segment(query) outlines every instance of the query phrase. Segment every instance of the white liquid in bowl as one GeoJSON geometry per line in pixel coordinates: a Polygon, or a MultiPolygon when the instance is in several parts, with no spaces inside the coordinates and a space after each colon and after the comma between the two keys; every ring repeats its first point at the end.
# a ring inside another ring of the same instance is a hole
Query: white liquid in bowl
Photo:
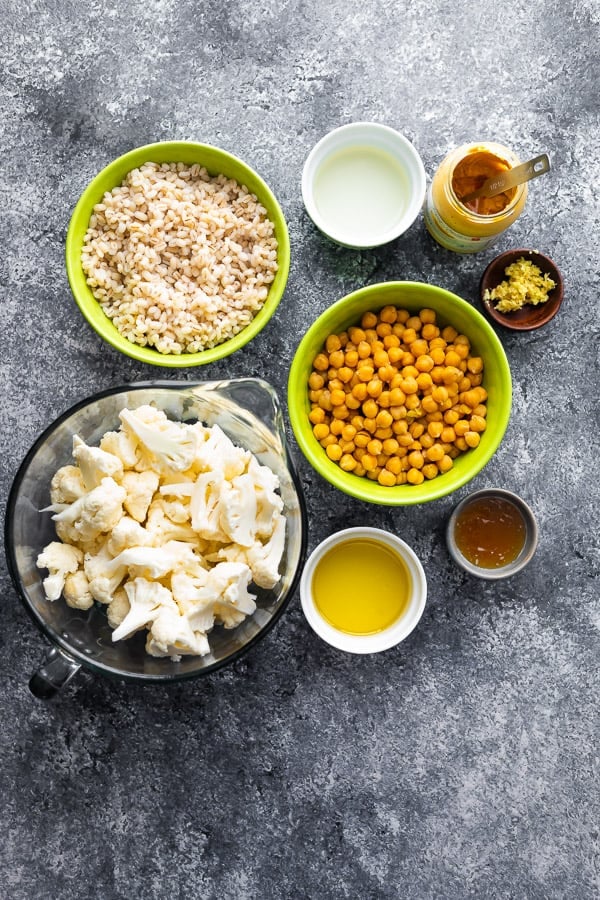
{"type": "Polygon", "coordinates": [[[349,243],[365,244],[371,240],[375,243],[398,223],[406,211],[410,197],[409,179],[404,168],[391,154],[379,148],[368,146],[351,146],[338,151],[325,158],[315,173],[313,190],[316,207],[326,226],[343,240],[349,243]]]}

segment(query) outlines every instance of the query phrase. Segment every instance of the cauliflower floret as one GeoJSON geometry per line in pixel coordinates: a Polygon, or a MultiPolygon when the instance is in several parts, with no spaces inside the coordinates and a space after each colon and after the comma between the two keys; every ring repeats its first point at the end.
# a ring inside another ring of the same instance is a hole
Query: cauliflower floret
{"type": "Polygon", "coordinates": [[[109,553],[113,556],[117,556],[125,549],[138,546],[150,546],[153,542],[153,536],[142,526],[136,521],[128,516],[123,516],[112,531],[106,543],[106,547],[109,553]]]}
{"type": "Polygon", "coordinates": [[[105,477],[98,486],[63,510],[52,517],[54,521],[64,527],[63,532],[74,542],[81,540],[86,541],[95,539],[99,534],[111,531],[123,515],[123,502],[126,496],[125,490],[110,477],[105,477]]]}
{"type": "Polygon", "coordinates": [[[97,447],[88,446],[78,435],[73,436],[73,456],[80,469],[86,489],[90,491],[99,485],[104,477],[111,477],[117,481],[123,477],[123,465],[120,458],[97,447]]]}
{"type": "Polygon", "coordinates": [[[63,592],[63,596],[68,606],[82,610],[87,610],[93,606],[94,599],[90,591],[88,578],[83,570],[79,570],[66,576],[63,592]]]}
{"type": "Polygon", "coordinates": [[[219,471],[203,473],[199,475],[193,488],[190,504],[192,528],[203,538],[210,540],[217,540],[225,542],[229,539],[220,526],[220,514],[219,505],[221,494],[225,481],[223,474],[219,471]]]}
{"type": "Polygon", "coordinates": [[[135,547],[126,549],[105,566],[106,572],[117,571],[124,567],[137,577],[156,579],[162,578],[170,572],[182,569],[195,568],[198,564],[198,558],[195,554],[193,547],[186,543],[177,541],[170,541],[159,547],[135,547]]]}
{"type": "Polygon", "coordinates": [[[84,495],[87,491],[81,471],[77,466],[71,465],[65,465],[57,470],[51,481],[50,492],[51,501],[53,505],[66,504],[70,504],[84,495]]]}
{"type": "Polygon", "coordinates": [[[53,601],[60,597],[64,587],[67,575],[77,572],[83,560],[83,554],[80,549],[72,545],[54,541],[48,544],[38,556],[36,562],[37,568],[49,570],[49,574],[43,581],[44,592],[48,600],[53,601]]]}
{"type": "Polygon", "coordinates": [[[174,573],[171,579],[172,594],[182,612],[186,617],[193,631],[208,632],[212,627],[216,616],[227,627],[235,627],[248,615],[252,615],[256,609],[255,596],[248,592],[248,587],[251,577],[251,571],[244,562],[219,562],[216,566],[208,571],[191,576],[186,573],[174,573]]]}
{"type": "Polygon", "coordinates": [[[252,477],[248,473],[233,478],[232,482],[223,481],[219,498],[219,524],[227,536],[234,542],[249,548],[254,543],[255,537],[257,510],[257,498],[252,477]]]}
{"type": "Polygon", "coordinates": [[[183,424],[168,420],[166,415],[151,407],[145,406],[133,411],[124,409],[120,414],[123,429],[134,434],[155,463],[145,468],[184,471],[190,468],[195,458],[198,439],[197,432],[183,424]]]}
{"type": "Polygon", "coordinates": [[[268,589],[272,588],[280,581],[279,567],[283,554],[285,543],[286,522],[284,516],[279,516],[276,520],[271,538],[264,544],[257,542],[247,551],[247,561],[252,573],[253,580],[258,586],[268,589]]]}
{"type": "Polygon", "coordinates": [[[191,512],[189,503],[181,499],[170,500],[162,499],[162,507],[165,515],[172,522],[178,524],[186,524],[190,523],[191,517],[191,512]]]}
{"type": "Polygon", "coordinates": [[[269,467],[259,464],[256,458],[252,457],[248,467],[248,474],[252,479],[256,493],[257,507],[255,530],[256,535],[265,538],[270,537],[274,529],[275,521],[282,512],[284,505],[281,496],[276,492],[279,487],[279,480],[277,476],[269,467]]]}
{"type": "MultiPolygon", "coordinates": [[[[279,516],[276,520],[272,536],[267,542],[263,543],[257,539],[250,549],[233,544],[220,548],[216,554],[215,558],[238,562],[245,562],[251,570],[254,583],[260,587],[267,589],[273,588],[280,580],[279,568],[285,545],[285,537],[286,525],[284,516],[279,516]]],[[[210,562],[214,557],[207,554],[207,558],[210,562]]]]}
{"type": "Polygon", "coordinates": [[[117,589],[127,575],[127,570],[125,566],[112,566],[113,560],[105,545],[100,552],[95,554],[86,554],[84,560],[84,570],[89,583],[89,589],[94,599],[103,604],[109,604],[112,600],[117,589]]]}
{"type": "Polygon", "coordinates": [[[201,551],[204,547],[205,543],[194,530],[188,522],[176,523],[166,514],[166,502],[161,498],[153,501],[149,509],[146,524],[146,528],[155,546],[160,546],[171,540],[182,541],[195,544],[201,551]]]}
{"type": "Polygon", "coordinates": [[[169,590],[157,582],[149,581],[144,578],[138,577],[127,582],[124,587],[130,606],[129,611],[118,626],[113,632],[112,637],[113,642],[130,637],[134,633],[154,621],[162,607],[171,607],[177,611],[177,607],[169,590]]]}
{"type": "Polygon", "coordinates": [[[194,464],[205,470],[220,470],[225,478],[229,480],[245,472],[251,456],[250,452],[234,444],[216,423],[209,429],[205,431],[205,440],[198,445],[194,464]]]}
{"type": "Polygon", "coordinates": [[[123,475],[121,482],[127,493],[124,503],[125,509],[133,519],[140,523],[145,520],[150,504],[159,484],[159,477],[157,473],[150,471],[139,472],[129,471],[123,475]]]}
{"type": "Polygon", "coordinates": [[[171,588],[173,596],[181,612],[187,619],[194,632],[209,632],[214,625],[214,608],[215,598],[213,588],[207,588],[209,576],[209,570],[203,570],[192,575],[188,573],[174,573],[171,578],[171,588]]]}
{"type": "Polygon", "coordinates": [[[232,562],[222,562],[210,571],[209,583],[213,587],[218,598],[214,605],[215,617],[222,622],[226,628],[233,628],[242,622],[246,616],[253,614],[256,608],[255,596],[251,594],[247,590],[252,574],[248,566],[242,563],[232,562]]]}
{"type": "Polygon", "coordinates": [[[107,616],[108,622],[111,628],[116,629],[122,623],[129,612],[130,608],[129,600],[126,592],[124,588],[119,588],[115,593],[112,600],[107,608],[107,616]]]}
{"type": "Polygon", "coordinates": [[[150,655],[160,657],[171,656],[175,662],[182,655],[205,655],[211,651],[205,634],[193,631],[187,619],[179,613],[177,609],[162,607],[151,625],[146,644],[146,650],[150,655]]]}
{"type": "Polygon", "coordinates": [[[133,469],[138,462],[138,454],[137,449],[138,443],[135,435],[120,430],[108,432],[104,434],[100,442],[100,449],[117,456],[121,461],[124,469],[133,469]]]}

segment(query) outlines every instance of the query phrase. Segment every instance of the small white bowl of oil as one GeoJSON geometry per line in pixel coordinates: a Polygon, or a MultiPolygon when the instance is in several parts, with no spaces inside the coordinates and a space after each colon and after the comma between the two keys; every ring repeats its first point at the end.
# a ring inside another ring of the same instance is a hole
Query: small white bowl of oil
{"type": "Polygon", "coordinates": [[[323,640],[340,650],[358,654],[377,653],[397,645],[413,631],[421,617],[425,606],[427,586],[424,570],[414,551],[399,537],[380,529],[369,527],[353,527],[333,534],[317,546],[306,562],[300,584],[301,605],[308,623],[323,640]]]}
{"type": "Polygon", "coordinates": [[[403,234],[415,220],[423,205],[426,188],[426,177],[423,164],[415,148],[405,136],[390,127],[370,122],[358,122],[339,127],[325,135],[313,148],[306,160],[302,176],[302,195],[307,212],[319,230],[338,244],[354,249],[365,249],[386,244],[403,234]]]}

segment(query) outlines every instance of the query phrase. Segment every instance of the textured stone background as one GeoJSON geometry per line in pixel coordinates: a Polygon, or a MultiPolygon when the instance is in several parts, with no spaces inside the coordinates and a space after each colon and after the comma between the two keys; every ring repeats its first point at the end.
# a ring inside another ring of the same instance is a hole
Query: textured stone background
{"type": "Polygon", "coordinates": [[[4,0],[0,41],[0,130],[2,377],[4,388],[0,457],[2,503],[21,458],[42,429],[71,404],[99,388],[138,379],[263,374],[284,395],[287,371],[300,332],[337,297],[364,284],[394,278],[430,281],[476,302],[479,275],[495,251],[459,258],[433,244],[419,219],[405,236],[381,250],[361,253],[337,248],[318,234],[302,209],[301,166],[311,147],[329,128],[366,118],[397,127],[416,143],[430,175],[446,151],[464,141],[495,137],[525,156],[548,150],[554,171],[533,185],[526,212],[497,247],[533,246],[555,257],[566,278],[566,299],[558,319],[533,335],[501,334],[514,375],[514,412],[500,451],[470,487],[501,486],[515,490],[532,503],[542,532],[538,553],[527,571],[497,586],[473,580],[452,567],[443,542],[444,525],[457,496],[400,511],[355,503],[319,479],[297,455],[310,511],[310,547],[341,526],[366,523],[395,530],[417,550],[428,573],[430,595],[419,629],[400,648],[372,658],[347,657],[317,640],[304,621],[297,598],[271,635],[237,665],[205,679],[169,689],[134,687],[80,673],[59,699],[45,705],[29,695],[27,679],[46,651],[2,569],[0,788],[0,896],[9,900],[115,898],[350,898],[593,898],[599,893],[598,714],[598,252],[600,145],[598,86],[599,11],[595,0],[502,3],[387,0],[194,2],[190,0],[131,0],[119,4],[50,0],[24,5],[4,0]],[[279,197],[290,226],[294,261],[288,287],[275,318],[248,347],[206,370],[170,374],[128,360],[106,346],[81,319],[71,298],[63,265],[64,236],[70,213],[84,185],[112,158],[137,145],[173,137],[211,142],[240,156],[259,171],[279,197]]]}

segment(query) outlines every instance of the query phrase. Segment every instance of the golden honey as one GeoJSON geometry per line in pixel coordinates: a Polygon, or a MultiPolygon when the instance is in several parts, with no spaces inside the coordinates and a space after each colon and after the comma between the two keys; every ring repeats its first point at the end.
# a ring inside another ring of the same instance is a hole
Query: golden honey
{"type": "Polygon", "coordinates": [[[478,567],[492,569],[500,568],[511,563],[517,558],[525,543],[526,537],[526,523],[519,509],[509,500],[502,497],[486,496],[475,499],[466,505],[457,516],[454,532],[454,537],[458,548],[465,558],[478,567]]]}

